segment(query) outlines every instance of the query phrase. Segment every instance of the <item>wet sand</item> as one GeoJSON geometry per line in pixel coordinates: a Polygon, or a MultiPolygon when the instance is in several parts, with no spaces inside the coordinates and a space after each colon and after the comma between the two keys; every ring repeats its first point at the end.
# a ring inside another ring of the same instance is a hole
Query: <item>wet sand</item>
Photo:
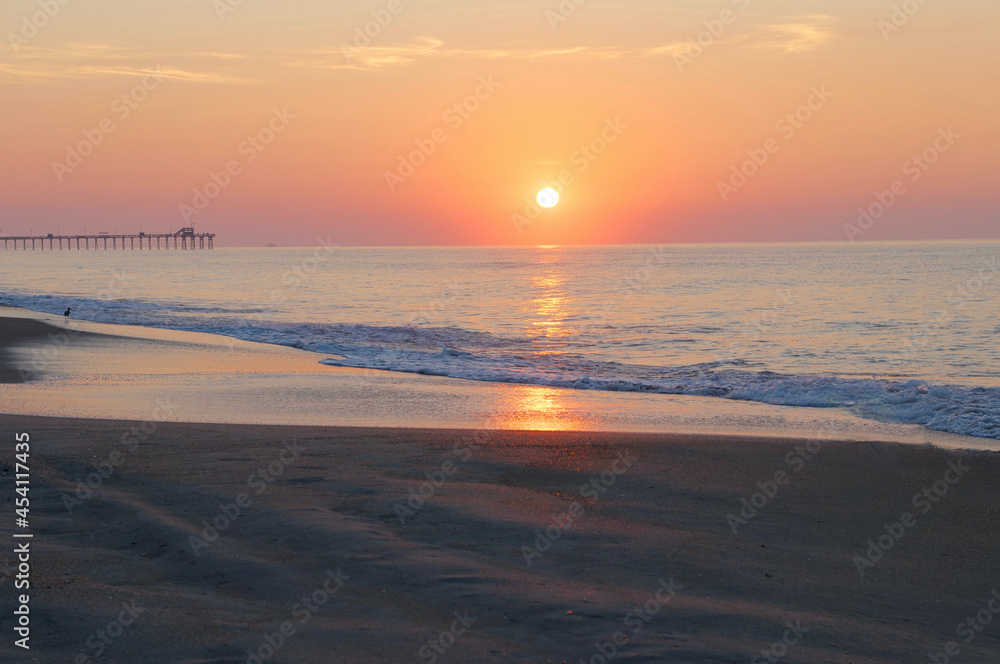
{"type": "Polygon", "coordinates": [[[803,437],[836,440],[876,440],[1000,450],[1000,441],[932,431],[920,426],[885,423],[857,417],[844,409],[788,407],[718,398],[570,389],[462,380],[452,378],[322,365],[325,355],[282,346],[242,341],[210,334],[92,323],[0,306],[0,363],[6,355],[9,376],[19,380],[23,370],[29,382],[0,385],[0,412],[51,417],[142,420],[150,417],[158,402],[169,399],[175,406],[170,421],[243,424],[375,427],[607,431],[666,433],[702,433],[762,437],[803,437]]]}
{"type": "MultiPolygon", "coordinates": [[[[22,383],[32,377],[32,372],[26,367],[20,367],[13,357],[11,351],[12,347],[27,342],[33,342],[37,343],[44,340],[50,335],[63,335],[66,330],[53,325],[29,318],[5,318],[0,320],[0,384],[22,383]]],[[[84,332],[81,336],[89,336],[84,332]]]]}

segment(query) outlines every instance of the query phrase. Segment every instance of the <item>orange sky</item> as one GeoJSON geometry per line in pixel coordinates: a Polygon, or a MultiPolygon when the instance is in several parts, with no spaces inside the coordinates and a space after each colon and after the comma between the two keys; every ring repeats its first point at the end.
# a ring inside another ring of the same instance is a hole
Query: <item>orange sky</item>
{"type": "Polygon", "coordinates": [[[139,3],[99,0],[7,0],[0,9],[0,142],[0,233],[166,230],[188,224],[220,234],[219,245],[310,245],[318,234],[344,244],[503,244],[861,240],[997,237],[1000,182],[995,162],[1000,141],[1000,5],[996,1],[764,0],[582,2],[538,0],[499,3],[467,0],[242,0],[164,0],[139,3]],[[561,205],[536,215],[528,201],[563,176],[561,205]],[[895,184],[901,193],[866,227],[858,227],[859,206],[877,213],[895,184]],[[919,10],[893,17],[893,6],[910,3],[919,10]],[[933,164],[907,163],[926,152],[933,164]],[[355,38],[369,24],[368,44],[355,38]],[[934,143],[950,127],[953,140],[934,143]]]}

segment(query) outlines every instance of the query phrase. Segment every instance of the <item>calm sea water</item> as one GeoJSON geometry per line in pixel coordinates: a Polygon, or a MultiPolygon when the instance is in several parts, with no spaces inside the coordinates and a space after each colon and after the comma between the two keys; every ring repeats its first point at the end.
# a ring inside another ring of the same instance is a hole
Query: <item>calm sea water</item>
{"type": "Polygon", "coordinates": [[[782,405],[846,408],[863,417],[1000,439],[1000,242],[950,243],[482,248],[389,248],[219,249],[214,251],[0,252],[0,302],[57,314],[71,305],[75,317],[95,321],[209,332],[312,350],[323,363],[492,381],[583,389],[702,395],[782,405]]]}

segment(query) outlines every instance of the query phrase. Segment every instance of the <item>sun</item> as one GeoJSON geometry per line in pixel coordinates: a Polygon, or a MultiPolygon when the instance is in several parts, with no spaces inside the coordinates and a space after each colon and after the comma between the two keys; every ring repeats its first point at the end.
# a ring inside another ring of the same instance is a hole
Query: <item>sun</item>
{"type": "Polygon", "coordinates": [[[558,191],[551,187],[547,187],[540,190],[537,195],[537,202],[544,208],[551,208],[557,205],[559,202],[560,197],[558,191]]]}

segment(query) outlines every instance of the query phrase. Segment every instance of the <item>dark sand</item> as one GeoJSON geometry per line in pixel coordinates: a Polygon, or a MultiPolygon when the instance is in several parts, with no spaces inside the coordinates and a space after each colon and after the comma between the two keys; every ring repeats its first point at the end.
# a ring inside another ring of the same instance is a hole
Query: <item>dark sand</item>
{"type": "MultiPolygon", "coordinates": [[[[991,591],[999,588],[1000,456],[885,443],[827,442],[806,462],[793,455],[807,441],[713,436],[478,431],[476,448],[469,450],[471,432],[440,430],[265,427],[58,419],[0,415],[0,438],[3,442],[0,535],[13,543],[15,433],[31,435],[31,651],[13,647],[12,545],[0,552],[5,632],[0,662],[251,663],[249,649],[276,663],[383,662],[602,662],[617,631],[614,662],[748,662],[786,636],[771,660],[786,662],[919,662],[958,639],[959,662],[995,661],[1000,650],[1000,621],[988,609],[991,591]],[[854,560],[907,512],[915,513],[915,524],[862,577],[854,560]],[[780,470],[791,477],[735,535],[725,519],[780,470]],[[397,507],[442,470],[449,478],[401,524],[397,507]],[[524,553],[557,518],[582,508],[576,519],[527,564],[524,553]],[[326,602],[307,608],[301,601],[322,587],[328,569],[349,578],[326,602]],[[958,624],[981,611],[992,620],[967,644],[955,633],[958,624]],[[911,498],[934,483],[948,492],[923,513],[911,498]],[[192,542],[216,518],[223,532],[196,555],[192,542]],[[970,467],[954,485],[941,484],[950,463],[970,467]],[[580,488],[603,475],[610,486],[584,497],[580,488]],[[620,474],[610,473],[621,453],[635,460],[620,474]],[[475,620],[454,640],[445,630],[463,630],[454,613],[475,620]],[[122,602],[135,602],[138,619],[123,614],[122,602]],[[294,439],[302,451],[296,458],[282,445],[294,439]],[[646,602],[654,612],[638,618],[634,611],[646,602]],[[673,580],[676,596],[655,591],[673,580]],[[450,647],[430,650],[431,639],[450,647]]],[[[51,329],[0,326],[0,345],[51,329]]]]}
{"type": "MultiPolygon", "coordinates": [[[[15,431],[32,435],[33,624],[31,656],[17,661],[69,661],[87,649],[87,639],[121,613],[121,602],[134,600],[145,612],[104,650],[100,662],[242,662],[292,615],[294,605],[318,587],[328,568],[350,576],[342,588],[285,642],[269,662],[424,662],[417,649],[450,627],[456,610],[477,621],[438,659],[457,662],[579,662],[620,629],[629,637],[615,661],[746,662],[785,634],[788,620],[808,629],[781,662],[918,662],[956,636],[957,623],[985,608],[997,576],[1000,458],[990,452],[964,455],[971,470],[862,578],[851,559],[912,507],[912,494],[940,479],[960,454],[908,445],[829,443],[735,536],[724,519],[762,482],[788,466],[784,458],[799,442],[644,435],[490,432],[465,463],[453,448],[467,446],[461,431],[367,430],[161,424],[133,451],[119,442],[129,423],[0,417],[0,437],[11,451],[15,431]],[[449,459],[456,463],[452,476],[403,526],[393,508],[449,459]],[[521,549],[576,500],[585,512],[528,568],[521,549]],[[189,540],[243,492],[252,501],[215,542],[195,555],[189,540]],[[634,608],[652,598],[661,578],[684,586],[637,634],[624,622],[634,608]],[[116,448],[122,454],[119,467],[70,513],[63,502],[116,448]],[[259,469],[279,460],[283,442],[295,439],[303,450],[260,495],[247,481],[259,469]],[[597,501],[579,496],[580,486],[611,468],[620,451],[637,459],[597,501]]],[[[963,652],[963,661],[993,661],[1000,646],[1000,625],[990,624],[963,652]]],[[[4,515],[13,512],[11,470],[4,461],[4,515]]]]}

